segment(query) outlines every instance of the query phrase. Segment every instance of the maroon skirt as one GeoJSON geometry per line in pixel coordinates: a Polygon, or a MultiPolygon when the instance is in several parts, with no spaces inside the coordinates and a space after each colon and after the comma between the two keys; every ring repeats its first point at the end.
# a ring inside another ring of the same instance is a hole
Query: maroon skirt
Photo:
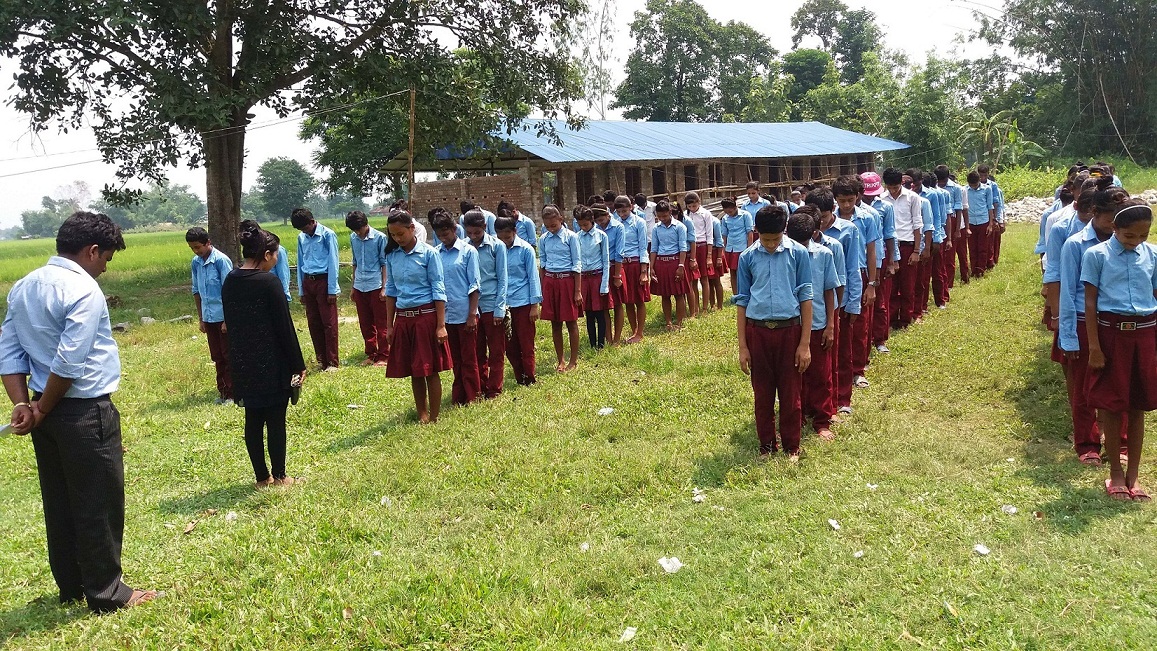
{"type": "Polygon", "coordinates": [[[543,287],[543,299],[540,314],[542,320],[547,321],[569,322],[578,320],[582,306],[575,303],[574,298],[574,272],[545,272],[543,287]]]}
{"type": "Polygon", "coordinates": [[[624,279],[623,290],[625,304],[637,305],[649,302],[651,298],[651,283],[640,284],[641,274],[641,261],[635,260],[633,261],[624,261],[623,268],[624,279]]]}
{"type": "Polygon", "coordinates": [[[610,308],[616,308],[627,303],[625,267],[622,263],[618,267],[621,283],[617,288],[615,285],[615,274],[612,272],[609,282],[609,287],[611,303],[610,308]]]}
{"type": "Polygon", "coordinates": [[[696,250],[696,260],[698,264],[698,273],[695,279],[704,278],[711,278],[714,274],[713,261],[708,259],[708,253],[706,243],[698,243],[696,250]]]}
{"type": "Polygon", "coordinates": [[[1101,312],[1096,315],[1101,348],[1105,357],[1105,367],[1097,371],[1089,370],[1086,381],[1087,403],[1092,407],[1119,413],[1132,410],[1149,411],[1157,409],[1157,316],[1125,316],[1101,312]]]}
{"type": "Polygon", "coordinates": [[[601,311],[611,309],[614,307],[613,297],[610,293],[606,294],[600,294],[602,274],[602,270],[587,272],[583,272],[581,282],[584,309],[590,311],[601,311]]]}
{"type": "Polygon", "coordinates": [[[677,280],[676,275],[679,265],[678,256],[656,256],[651,290],[653,294],[665,297],[686,295],[689,291],[688,270],[684,269],[684,276],[682,280],[677,280]]]}
{"type": "Polygon", "coordinates": [[[724,256],[725,266],[728,271],[738,270],[739,257],[741,252],[725,252],[724,256]]]}
{"type": "Polygon", "coordinates": [[[390,355],[387,362],[386,374],[387,378],[426,377],[452,368],[451,354],[448,341],[438,343],[436,335],[436,317],[434,305],[428,304],[411,310],[397,310],[394,321],[390,355]]]}
{"type": "Polygon", "coordinates": [[[706,251],[705,246],[696,245],[696,252],[694,258],[698,266],[696,269],[692,269],[690,263],[691,257],[689,254],[685,270],[685,278],[688,283],[699,280],[706,272],[706,251]],[[702,262],[700,259],[702,256],[702,262]]]}

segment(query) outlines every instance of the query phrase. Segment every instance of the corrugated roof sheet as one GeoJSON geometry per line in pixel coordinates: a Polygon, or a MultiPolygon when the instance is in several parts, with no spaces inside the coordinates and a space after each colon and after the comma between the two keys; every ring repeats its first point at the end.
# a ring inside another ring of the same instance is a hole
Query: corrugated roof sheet
{"type": "MultiPolygon", "coordinates": [[[[610,121],[588,120],[584,129],[571,130],[564,121],[554,120],[554,126],[562,143],[558,144],[536,134],[535,121],[530,121],[520,130],[507,136],[517,147],[552,163],[681,159],[782,158],[891,151],[910,147],[903,143],[836,128],[817,122],[781,123],[689,123],[610,121]]],[[[448,151],[439,151],[439,158],[451,158],[448,151]]]]}

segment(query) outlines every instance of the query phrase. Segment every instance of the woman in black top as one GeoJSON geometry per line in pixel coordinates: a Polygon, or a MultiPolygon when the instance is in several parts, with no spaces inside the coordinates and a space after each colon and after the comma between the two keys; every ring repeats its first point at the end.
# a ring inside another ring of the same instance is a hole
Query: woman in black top
{"type": "Polygon", "coordinates": [[[239,237],[245,262],[227,276],[221,289],[225,321],[230,333],[231,372],[236,403],[245,408],[245,441],[255,474],[257,487],[291,485],[301,480],[286,476],[286,412],[293,388],[299,387],[305,376],[305,364],[280,281],[270,271],[277,263],[279,248],[278,237],[257,227],[255,222],[244,223],[239,237]],[[262,434],[268,428],[268,449],[272,471],[266,466],[262,434]]]}

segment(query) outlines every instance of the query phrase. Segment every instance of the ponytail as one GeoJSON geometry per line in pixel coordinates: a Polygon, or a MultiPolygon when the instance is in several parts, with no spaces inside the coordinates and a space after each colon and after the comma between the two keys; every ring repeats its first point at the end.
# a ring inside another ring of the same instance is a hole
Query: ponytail
{"type": "Polygon", "coordinates": [[[272,238],[269,233],[257,226],[255,222],[243,223],[239,236],[243,256],[247,259],[257,261],[263,260],[266,253],[278,251],[278,241],[272,238]]]}

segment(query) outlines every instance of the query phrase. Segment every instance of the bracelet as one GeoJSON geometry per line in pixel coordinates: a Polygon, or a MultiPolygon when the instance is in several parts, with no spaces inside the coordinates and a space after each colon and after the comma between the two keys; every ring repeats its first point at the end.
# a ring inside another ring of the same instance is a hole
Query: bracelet
{"type": "Polygon", "coordinates": [[[683,264],[679,264],[677,268],[685,268],[685,265],[683,264]]]}
{"type": "Polygon", "coordinates": [[[13,405],[13,409],[16,409],[22,407],[26,407],[30,409],[32,408],[30,403],[28,402],[21,402],[13,405]]]}

